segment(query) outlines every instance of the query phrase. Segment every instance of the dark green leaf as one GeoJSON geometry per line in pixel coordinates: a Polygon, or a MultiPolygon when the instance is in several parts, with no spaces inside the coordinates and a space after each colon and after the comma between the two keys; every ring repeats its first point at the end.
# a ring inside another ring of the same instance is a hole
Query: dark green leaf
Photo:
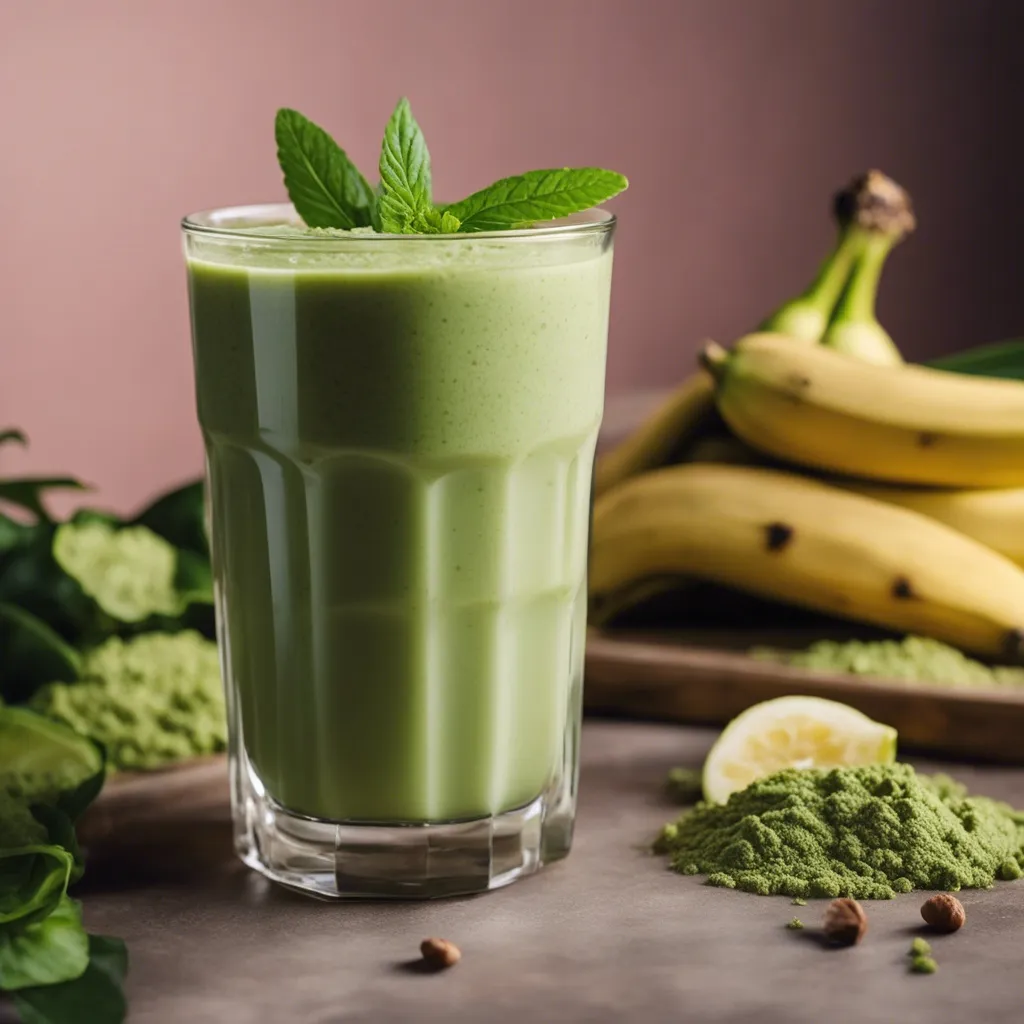
{"type": "Polygon", "coordinates": [[[44,492],[52,490],[88,490],[87,486],[72,478],[25,477],[0,481],[0,501],[25,509],[44,521],[52,521],[43,501],[44,492]]]}
{"type": "Polygon", "coordinates": [[[934,368],[967,374],[1017,380],[1024,380],[1024,339],[1013,339],[1008,341],[975,347],[932,360],[927,364],[934,368]]]}
{"type": "Polygon", "coordinates": [[[0,512],[0,559],[9,552],[16,549],[20,546],[29,543],[34,535],[37,528],[34,524],[20,522],[0,512]]]}
{"type": "Polygon", "coordinates": [[[109,937],[89,935],[89,963],[83,975],[76,980],[59,985],[24,989],[14,994],[14,1004],[24,1024],[123,1024],[127,1011],[122,985],[127,969],[127,951],[122,940],[109,937]]]}
{"type": "Polygon", "coordinates": [[[275,126],[278,157],[289,196],[298,213],[309,227],[349,229],[370,224],[373,192],[366,180],[328,133],[295,110],[282,109],[277,112],[275,126]]]}
{"type": "Polygon", "coordinates": [[[196,603],[212,604],[214,600],[212,570],[208,559],[188,551],[179,550],[177,554],[177,566],[174,583],[185,604],[196,603]]]}
{"type": "Polygon", "coordinates": [[[209,553],[205,519],[205,494],[204,481],[200,479],[168,492],[160,496],[134,519],[134,524],[145,526],[181,550],[208,557],[209,553]]]}
{"type": "MultiPolygon", "coordinates": [[[[34,804],[31,808],[31,812],[36,820],[46,829],[49,843],[61,847],[69,852],[74,860],[69,883],[77,882],[82,876],[84,868],[84,858],[77,840],[74,824],[70,816],[61,807],[44,804],[34,804]]],[[[101,773],[101,786],[103,777],[101,773]]]]}
{"type": "Polygon", "coordinates": [[[48,917],[23,928],[0,933],[0,989],[8,992],[34,986],[53,985],[73,980],[81,976],[89,964],[89,939],[82,925],[80,909],[75,901],[64,897],[48,917]]]}
{"type": "Polygon", "coordinates": [[[386,127],[379,164],[381,185],[379,206],[382,231],[393,233],[404,233],[423,230],[419,222],[423,214],[432,208],[430,158],[423,134],[412,114],[408,100],[403,98],[398,103],[386,127]]]}
{"type": "Polygon", "coordinates": [[[12,605],[0,604],[0,696],[12,703],[26,700],[43,684],[56,681],[71,682],[78,678],[81,657],[58,634],[39,618],[12,605]]]}
{"type": "Polygon", "coordinates": [[[629,185],[627,179],[620,174],[597,168],[565,168],[534,171],[501,180],[459,202],[446,206],[445,210],[460,219],[462,232],[501,230],[530,225],[535,222],[559,218],[597,206],[621,192],[629,185]]]}
{"type": "Polygon", "coordinates": [[[118,516],[106,510],[87,508],[78,508],[71,516],[69,521],[76,525],[98,523],[116,528],[126,524],[118,516]]]}
{"type": "Polygon", "coordinates": [[[48,917],[66,893],[74,866],[73,854],[61,847],[47,844],[37,844],[28,846],[0,849],[0,933],[15,930],[48,917]]]}
{"type": "Polygon", "coordinates": [[[3,562],[3,570],[0,574],[0,603],[13,605],[40,618],[66,640],[78,644],[95,630],[97,613],[95,602],[84,593],[79,585],[61,569],[53,557],[52,546],[55,529],[51,524],[39,524],[27,542],[10,552],[3,562]]]}
{"type": "Polygon", "coordinates": [[[0,445],[12,442],[18,443],[23,446],[27,446],[27,437],[22,431],[15,429],[7,429],[0,432],[0,445]]]}

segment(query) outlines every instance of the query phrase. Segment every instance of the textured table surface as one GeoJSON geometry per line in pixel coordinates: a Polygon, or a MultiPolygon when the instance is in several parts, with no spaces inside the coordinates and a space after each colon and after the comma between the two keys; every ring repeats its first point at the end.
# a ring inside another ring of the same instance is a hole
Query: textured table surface
{"type": "MultiPolygon", "coordinates": [[[[666,1021],[778,1024],[1017,1022],[1024,1020],[1024,882],[963,894],[969,923],[959,934],[933,941],[941,972],[933,976],[908,975],[905,955],[919,923],[919,894],[867,905],[871,929],[863,944],[850,950],[824,950],[811,932],[790,932],[783,925],[797,913],[809,924],[819,922],[822,904],[795,909],[786,898],[766,898],[705,887],[699,879],[674,876],[644,845],[673,811],[661,792],[665,772],[675,764],[699,766],[714,733],[681,727],[592,722],[585,729],[579,823],[575,848],[568,860],[535,877],[486,896],[428,904],[324,904],[280,891],[232,863],[225,809],[197,822],[134,878],[113,867],[83,895],[90,928],[127,938],[132,960],[129,988],[133,1024],[255,1024],[442,1021],[452,1023],[666,1021]],[[463,961],[449,972],[423,976],[408,967],[426,935],[447,937],[462,947],[463,961]]],[[[976,790],[1024,805],[1024,772],[944,765],[976,790]]]]}

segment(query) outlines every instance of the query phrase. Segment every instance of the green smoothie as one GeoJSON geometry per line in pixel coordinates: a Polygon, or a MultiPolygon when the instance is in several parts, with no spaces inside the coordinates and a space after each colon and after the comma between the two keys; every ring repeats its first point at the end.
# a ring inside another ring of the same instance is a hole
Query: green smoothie
{"type": "Polygon", "coordinates": [[[594,447],[602,411],[612,236],[595,228],[583,240],[540,231],[505,240],[473,237],[391,240],[361,236],[317,246],[303,239],[246,246],[197,245],[189,259],[198,409],[207,449],[223,657],[241,746],[268,795],[292,812],[332,821],[431,822],[482,818],[530,804],[572,768],[571,736],[582,673],[589,508],[594,447]]]}

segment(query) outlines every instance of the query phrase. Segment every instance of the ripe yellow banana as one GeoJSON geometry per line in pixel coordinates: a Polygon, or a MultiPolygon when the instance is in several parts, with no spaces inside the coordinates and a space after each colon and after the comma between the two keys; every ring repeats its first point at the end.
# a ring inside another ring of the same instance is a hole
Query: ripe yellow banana
{"type": "Polygon", "coordinates": [[[1024,566],[1024,488],[962,490],[907,488],[844,479],[832,481],[838,486],[878,500],[913,510],[945,524],[1003,555],[1020,566],[1024,566]]]}
{"type": "Polygon", "coordinates": [[[903,632],[920,633],[993,658],[1018,659],[1024,656],[1024,570],[989,548],[924,515],[793,474],[761,468],[689,464],[655,471],[624,483],[595,502],[590,569],[591,594],[596,598],[653,575],[680,574],[726,584],[755,594],[903,632]]]}
{"type": "Polygon", "coordinates": [[[664,463],[672,452],[685,442],[703,421],[714,414],[714,381],[706,371],[699,371],[686,380],[652,413],[648,419],[614,448],[598,456],[595,467],[594,482],[595,495],[600,495],[621,481],[664,463]]]}
{"type": "Polygon", "coordinates": [[[1024,485],[1024,382],[966,376],[919,366],[884,367],[850,359],[823,346],[795,346],[784,336],[757,333],[742,339],[731,353],[710,344],[703,354],[704,365],[717,377],[717,409],[739,438],[768,454],[821,469],[870,479],[955,487],[1000,487],[1024,485]]]}

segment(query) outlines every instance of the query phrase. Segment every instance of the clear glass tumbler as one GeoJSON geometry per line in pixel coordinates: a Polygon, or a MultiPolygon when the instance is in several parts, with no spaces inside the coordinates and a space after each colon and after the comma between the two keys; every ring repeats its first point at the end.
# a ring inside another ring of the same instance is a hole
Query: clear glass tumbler
{"type": "Polygon", "coordinates": [[[226,209],[189,216],[183,223],[190,292],[198,415],[205,438],[219,635],[230,718],[230,751],[236,846],[246,863],[282,884],[323,896],[440,896],[499,887],[567,854],[573,829],[586,614],[586,575],[593,455],[602,412],[614,218],[593,211],[538,229],[450,236],[410,236],[304,231],[288,205],[226,209]]]}

